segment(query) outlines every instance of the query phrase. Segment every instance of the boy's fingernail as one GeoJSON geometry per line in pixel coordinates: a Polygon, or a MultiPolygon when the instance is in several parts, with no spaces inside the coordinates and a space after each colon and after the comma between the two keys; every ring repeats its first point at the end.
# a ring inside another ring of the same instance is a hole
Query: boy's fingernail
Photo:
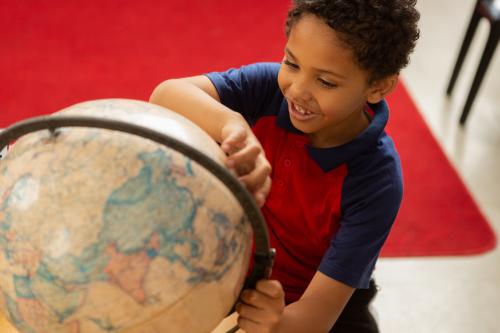
{"type": "Polygon", "coordinates": [[[264,196],[261,194],[257,194],[256,197],[256,201],[259,206],[262,206],[264,204],[265,200],[264,196]]]}
{"type": "Polygon", "coordinates": [[[226,161],[226,165],[230,168],[234,167],[235,163],[234,160],[229,159],[227,160],[226,161]]]}

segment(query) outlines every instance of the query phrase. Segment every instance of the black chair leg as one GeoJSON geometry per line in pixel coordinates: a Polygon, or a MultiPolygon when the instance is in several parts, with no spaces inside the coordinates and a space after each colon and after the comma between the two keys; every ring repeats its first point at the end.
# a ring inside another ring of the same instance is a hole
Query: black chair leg
{"type": "Polygon", "coordinates": [[[468,116],[471,107],[478,91],[491,59],[494,53],[499,40],[500,34],[500,25],[496,24],[491,26],[491,30],[478,67],[465,104],[460,118],[460,124],[464,125],[468,116]]]}
{"type": "Polygon", "coordinates": [[[469,23],[458,57],[451,77],[446,93],[449,96],[452,92],[457,78],[469,47],[481,17],[478,11],[476,7],[472,16],[469,23]]]}

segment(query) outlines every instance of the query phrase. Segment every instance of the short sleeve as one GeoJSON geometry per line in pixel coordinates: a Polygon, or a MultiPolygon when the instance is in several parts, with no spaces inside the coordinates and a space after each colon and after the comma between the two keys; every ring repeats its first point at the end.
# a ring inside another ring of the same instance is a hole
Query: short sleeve
{"type": "Polygon", "coordinates": [[[403,192],[403,183],[399,158],[389,137],[385,136],[380,141],[376,154],[369,154],[356,159],[348,165],[348,174],[344,182],[341,206],[342,214],[339,231],[334,235],[330,246],[323,258],[319,268],[321,272],[333,278],[356,288],[367,288],[381,249],[390,231],[400,206],[403,192]]]}
{"type": "Polygon", "coordinates": [[[223,72],[211,72],[206,75],[214,85],[219,95],[221,103],[244,116],[250,124],[254,124],[257,119],[272,112],[276,112],[277,94],[279,90],[277,79],[280,63],[257,63],[255,64],[247,65],[237,69],[233,69],[223,72]]]}

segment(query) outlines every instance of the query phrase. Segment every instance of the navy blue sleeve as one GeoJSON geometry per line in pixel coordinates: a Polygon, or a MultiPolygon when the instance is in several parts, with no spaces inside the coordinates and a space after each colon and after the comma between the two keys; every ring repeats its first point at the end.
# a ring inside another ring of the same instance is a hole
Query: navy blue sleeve
{"type": "Polygon", "coordinates": [[[206,75],[214,85],[218,93],[221,103],[233,110],[242,114],[249,123],[253,125],[257,119],[264,115],[277,111],[279,89],[277,81],[277,77],[280,66],[280,63],[258,63],[247,65],[237,69],[233,69],[223,72],[213,72],[206,75]]]}
{"type": "Polygon", "coordinates": [[[395,219],[401,203],[403,190],[403,184],[399,156],[394,148],[392,140],[388,136],[383,135],[375,152],[359,156],[348,164],[348,173],[344,182],[341,203],[342,215],[339,230],[333,238],[330,246],[323,258],[319,268],[322,273],[351,286],[355,288],[367,288],[377,259],[395,219]]]}

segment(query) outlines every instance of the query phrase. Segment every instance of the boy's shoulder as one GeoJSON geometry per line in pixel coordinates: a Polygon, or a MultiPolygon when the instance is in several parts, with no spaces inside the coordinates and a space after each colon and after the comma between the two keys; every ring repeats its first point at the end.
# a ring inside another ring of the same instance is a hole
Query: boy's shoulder
{"type": "Polygon", "coordinates": [[[281,64],[277,62],[258,62],[256,63],[248,64],[241,67],[240,70],[250,73],[254,73],[272,76],[277,76],[280,68],[281,64]]]}
{"type": "Polygon", "coordinates": [[[236,81],[246,81],[250,83],[257,80],[265,80],[276,81],[280,67],[280,63],[274,62],[259,62],[255,63],[244,65],[238,68],[234,67],[224,71],[216,71],[206,74],[211,78],[217,77],[221,79],[236,81]]]}
{"type": "Polygon", "coordinates": [[[280,63],[270,62],[259,62],[231,69],[221,72],[213,72],[205,74],[210,80],[216,89],[218,93],[221,103],[244,116],[250,124],[253,124],[263,116],[270,115],[276,115],[281,108],[284,100],[283,96],[279,87],[277,79],[280,68],[280,63]]]}

